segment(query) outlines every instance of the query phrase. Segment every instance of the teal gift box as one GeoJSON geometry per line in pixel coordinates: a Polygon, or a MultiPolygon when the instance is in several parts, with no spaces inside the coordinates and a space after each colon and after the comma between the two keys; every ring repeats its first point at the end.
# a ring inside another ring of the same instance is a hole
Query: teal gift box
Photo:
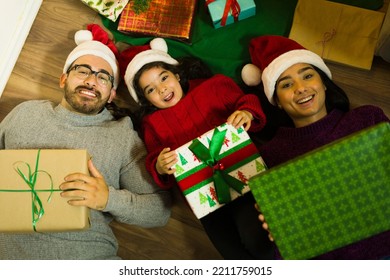
{"type": "Polygon", "coordinates": [[[284,259],[309,259],[375,235],[390,229],[390,123],[382,123],[358,132],[329,144],[278,166],[271,168],[259,175],[252,177],[249,181],[249,186],[263,214],[280,253],[284,259]]]}
{"type": "Polygon", "coordinates": [[[254,16],[256,13],[256,6],[254,0],[206,0],[206,2],[214,27],[215,28],[219,28],[250,17],[254,16]]]}

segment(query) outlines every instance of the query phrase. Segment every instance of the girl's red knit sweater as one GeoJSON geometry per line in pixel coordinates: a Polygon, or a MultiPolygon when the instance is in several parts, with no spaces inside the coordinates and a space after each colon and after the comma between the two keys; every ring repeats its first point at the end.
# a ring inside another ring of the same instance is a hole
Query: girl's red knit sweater
{"type": "Polygon", "coordinates": [[[175,180],[173,176],[162,176],[157,173],[155,166],[158,156],[164,147],[168,147],[173,150],[179,147],[212,129],[226,122],[227,118],[236,110],[246,110],[252,113],[254,119],[251,124],[250,131],[260,131],[265,125],[266,119],[257,96],[252,94],[244,94],[237,84],[230,78],[222,75],[216,75],[211,78],[206,80],[201,83],[192,83],[188,92],[179,103],[172,107],[165,109],[159,110],[145,117],[142,123],[142,133],[148,153],[146,160],[146,165],[147,169],[152,175],[156,183],[163,189],[167,189],[175,185],[175,180]]]}

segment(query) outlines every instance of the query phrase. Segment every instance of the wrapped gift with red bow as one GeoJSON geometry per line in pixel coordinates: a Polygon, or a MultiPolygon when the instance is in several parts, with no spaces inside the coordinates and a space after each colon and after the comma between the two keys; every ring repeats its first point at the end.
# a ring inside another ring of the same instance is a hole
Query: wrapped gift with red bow
{"type": "Polygon", "coordinates": [[[206,4],[208,8],[213,24],[215,28],[219,28],[250,17],[256,15],[256,6],[253,0],[206,0],[206,4]]]}
{"type": "Polygon", "coordinates": [[[187,143],[176,150],[179,160],[175,167],[175,171],[174,175],[177,181],[179,186],[192,210],[197,218],[201,218],[214,211],[249,191],[247,183],[250,178],[266,170],[266,166],[249,136],[243,128],[235,129],[232,125],[224,124],[187,143]]]}
{"type": "Polygon", "coordinates": [[[134,1],[130,1],[123,11],[120,18],[118,26],[118,31],[132,35],[169,38],[187,42],[191,42],[191,34],[193,23],[194,15],[197,3],[197,0],[151,0],[146,11],[138,12],[134,9],[134,1]]]}

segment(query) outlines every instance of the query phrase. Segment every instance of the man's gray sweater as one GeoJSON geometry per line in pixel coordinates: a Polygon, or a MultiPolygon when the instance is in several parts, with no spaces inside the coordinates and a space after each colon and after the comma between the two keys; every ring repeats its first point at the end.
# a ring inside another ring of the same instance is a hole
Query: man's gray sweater
{"type": "Polygon", "coordinates": [[[170,195],[156,187],[151,177],[146,170],[144,160],[146,153],[144,145],[133,128],[130,118],[114,119],[110,113],[105,109],[97,115],[89,116],[71,112],[60,105],[47,101],[27,101],[17,106],[0,124],[0,149],[86,149],[92,157],[94,164],[104,177],[109,188],[109,198],[106,208],[102,211],[91,210],[91,228],[85,231],[75,232],[47,233],[0,234],[0,259],[117,259],[117,241],[109,225],[113,218],[120,222],[147,227],[153,227],[165,225],[170,215],[170,195]]]}

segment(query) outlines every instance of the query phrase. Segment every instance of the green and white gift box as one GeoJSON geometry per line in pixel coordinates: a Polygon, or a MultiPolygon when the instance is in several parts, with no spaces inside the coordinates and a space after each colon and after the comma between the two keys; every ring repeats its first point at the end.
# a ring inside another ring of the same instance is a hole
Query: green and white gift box
{"type": "Polygon", "coordinates": [[[103,16],[109,19],[114,22],[117,20],[125,7],[128,4],[129,0],[119,0],[115,1],[111,0],[81,0],[82,2],[103,16]]]}
{"type": "Polygon", "coordinates": [[[190,142],[176,149],[180,161],[175,166],[176,170],[174,174],[179,186],[192,210],[197,218],[201,218],[248,192],[250,190],[247,184],[249,179],[253,176],[258,174],[266,169],[265,165],[255,146],[247,133],[243,128],[235,129],[232,125],[224,124],[212,130],[211,130],[190,142]]]}

